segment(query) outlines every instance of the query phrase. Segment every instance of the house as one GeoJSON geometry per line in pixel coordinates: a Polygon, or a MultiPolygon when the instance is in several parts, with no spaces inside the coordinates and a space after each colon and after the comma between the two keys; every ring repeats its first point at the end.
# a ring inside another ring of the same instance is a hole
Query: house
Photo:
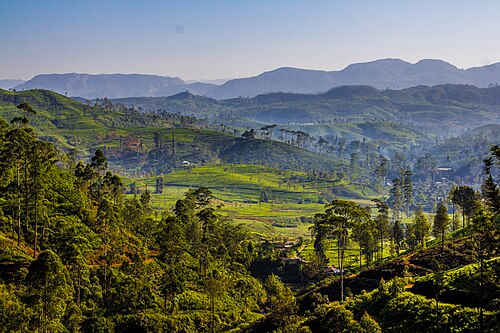
{"type": "Polygon", "coordinates": [[[338,269],[334,266],[325,266],[324,269],[324,274],[327,275],[333,275],[340,274],[340,270],[338,269]]]}
{"type": "Polygon", "coordinates": [[[306,261],[299,257],[293,257],[289,258],[281,258],[282,261],[286,264],[293,265],[297,265],[302,263],[306,263],[304,262],[306,261]]]}

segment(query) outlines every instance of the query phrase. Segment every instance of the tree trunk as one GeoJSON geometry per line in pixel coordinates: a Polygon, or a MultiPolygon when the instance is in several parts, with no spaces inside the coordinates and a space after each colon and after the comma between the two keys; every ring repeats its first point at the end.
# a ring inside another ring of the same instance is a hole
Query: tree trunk
{"type": "Polygon", "coordinates": [[[463,205],[462,207],[462,227],[464,230],[465,226],[465,210],[463,205]]]}
{"type": "MultiPolygon", "coordinates": [[[[359,266],[361,269],[362,265],[362,249],[360,245],[359,254],[359,266]]],[[[368,258],[366,261],[368,262],[368,258]]]]}
{"type": "Polygon", "coordinates": [[[455,212],[455,204],[452,200],[452,227],[453,231],[456,231],[455,212]]]}
{"type": "Polygon", "coordinates": [[[175,310],[175,293],[172,293],[170,299],[171,306],[170,310],[170,314],[173,314],[175,310]]]}
{"type": "Polygon", "coordinates": [[[17,167],[17,214],[18,226],[17,233],[18,231],[17,240],[17,245],[20,246],[21,226],[21,202],[20,183],[20,167],[18,162],[17,167]]]}
{"type": "Polygon", "coordinates": [[[29,194],[27,181],[28,177],[28,173],[27,168],[28,170],[28,165],[27,160],[25,160],[24,169],[24,181],[25,207],[25,228],[27,232],[29,228],[29,194]]]}
{"type": "Polygon", "coordinates": [[[380,240],[381,249],[380,250],[380,261],[384,260],[383,259],[383,252],[384,246],[383,246],[384,244],[383,239],[383,235],[381,235],[380,240]]]}
{"type": "Polygon", "coordinates": [[[38,194],[36,189],[35,188],[34,199],[34,214],[35,212],[34,219],[34,232],[33,251],[33,258],[36,259],[37,245],[37,235],[38,237],[37,230],[38,226],[37,225],[37,211],[38,207],[37,204],[38,204],[37,200],[38,194]]]}
{"type": "Polygon", "coordinates": [[[340,271],[341,281],[341,291],[340,298],[342,303],[344,300],[344,274],[343,270],[344,256],[344,248],[342,248],[341,251],[340,268],[339,266],[340,271]]]}
{"type": "Polygon", "coordinates": [[[337,265],[340,269],[341,264],[340,251],[340,240],[338,237],[337,242],[337,253],[338,251],[337,255],[338,263],[337,265]]]}
{"type": "Polygon", "coordinates": [[[215,333],[215,299],[214,295],[211,295],[210,299],[211,315],[211,332],[214,333],[215,333]]]}

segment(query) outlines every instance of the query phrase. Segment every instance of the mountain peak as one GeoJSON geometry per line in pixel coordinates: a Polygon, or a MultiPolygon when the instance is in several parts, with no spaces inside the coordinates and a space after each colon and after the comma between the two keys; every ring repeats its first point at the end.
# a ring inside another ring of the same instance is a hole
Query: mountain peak
{"type": "Polygon", "coordinates": [[[415,67],[424,68],[428,70],[456,70],[459,69],[455,66],[449,63],[439,59],[423,59],[412,65],[415,67]]]}

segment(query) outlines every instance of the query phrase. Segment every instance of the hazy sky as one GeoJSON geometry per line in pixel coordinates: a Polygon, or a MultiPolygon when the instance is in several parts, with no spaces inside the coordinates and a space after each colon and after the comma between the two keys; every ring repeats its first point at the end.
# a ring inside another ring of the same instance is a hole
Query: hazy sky
{"type": "Polygon", "coordinates": [[[83,72],[88,73],[142,73],[179,76],[184,79],[210,79],[248,76],[285,66],[329,70],[339,70],[351,63],[370,61],[381,58],[399,58],[411,62],[426,58],[440,58],[462,68],[479,66],[500,61],[500,0],[458,0],[372,1],[256,0],[143,1],[69,0],[50,1],[38,0],[0,0],[0,79],[13,78],[28,79],[39,73],[83,72]]]}

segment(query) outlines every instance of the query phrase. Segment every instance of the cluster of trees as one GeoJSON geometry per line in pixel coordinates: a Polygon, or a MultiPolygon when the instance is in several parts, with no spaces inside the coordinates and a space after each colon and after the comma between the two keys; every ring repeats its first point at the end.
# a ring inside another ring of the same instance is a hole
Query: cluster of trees
{"type": "MultiPolygon", "coordinates": [[[[96,121],[103,110],[110,111],[124,116],[119,120],[125,122],[125,126],[157,127],[162,124],[168,124],[184,128],[195,127],[207,128],[209,125],[205,119],[201,119],[194,116],[186,115],[179,112],[168,112],[162,108],[152,111],[144,112],[141,107],[129,106],[122,104],[115,104],[110,100],[105,97],[101,99],[99,98],[93,101],[93,107],[85,109],[92,115],[96,121]]],[[[86,99],[85,104],[88,106],[92,105],[90,101],[86,99]]],[[[112,120],[116,126],[117,117],[112,120]]],[[[104,119],[99,119],[102,121],[107,121],[104,119]]]]}
{"type": "Polygon", "coordinates": [[[173,211],[163,213],[160,219],[152,218],[151,195],[148,191],[125,198],[121,178],[107,169],[107,160],[102,151],[98,149],[89,162],[76,161],[58,152],[51,144],[39,140],[26,119],[10,124],[0,121],[0,240],[8,251],[1,250],[0,275],[0,320],[2,332],[110,332],[165,331],[216,332],[235,327],[258,316],[257,311],[266,305],[266,291],[261,283],[249,275],[248,268],[254,259],[265,255],[246,233],[218,214],[209,189],[190,190],[184,198],[177,202],[173,211]],[[4,270],[4,260],[14,263],[14,269],[4,270]]]}
{"type": "MultiPolygon", "coordinates": [[[[312,230],[314,237],[314,247],[317,259],[324,265],[328,262],[326,254],[327,246],[331,240],[335,240],[341,284],[340,299],[344,299],[343,277],[344,273],[345,253],[350,245],[350,240],[354,240],[359,245],[360,253],[365,257],[367,264],[371,264],[375,253],[377,260],[383,260],[384,241],[389,240],[391,244],[391,251],[394,247],[399,255],[400,248],[424,248],[431,233],[435,238],[440,239],[444,250],[445,236],[451,231],[457,230],[457,224],[453,223],[448,214],[448,203],[446,198],[438,203],[431,223],[420,206],[413,215],[412,222],[406,225],[406,231],[402,228],[399,210],[406,210],[408,216],[408,208],[411,203],[411,171],[403,171],[400,179],[395,179],[392,195],[394,199],[393,204],[395,208],[391,223],[389,205],[378,199],[373,199],[377,212],[373,218],[370,207],[363,207],[351,201],[336,199],[326,206],[325,212],[315,216],[314,223],[312,230]]],[[[500,188],[495,176],[499,170],[493,170],[494,165],[500,165],[500,146],[493,146],[491,150],[492,156],[485,160],[485,169],[486,177],[483,187],[483,192],[477,192],[467,186],[456,186],[452,188],[448,197],[454,207],[458,206],[462,212],[462,228],[466,228],[465,217],[474,223],[466,225],[477,229],[480,225],[482,232],[489,231],[495,233],[498,228],[497,224],[500,217],[500,188]]]]}

